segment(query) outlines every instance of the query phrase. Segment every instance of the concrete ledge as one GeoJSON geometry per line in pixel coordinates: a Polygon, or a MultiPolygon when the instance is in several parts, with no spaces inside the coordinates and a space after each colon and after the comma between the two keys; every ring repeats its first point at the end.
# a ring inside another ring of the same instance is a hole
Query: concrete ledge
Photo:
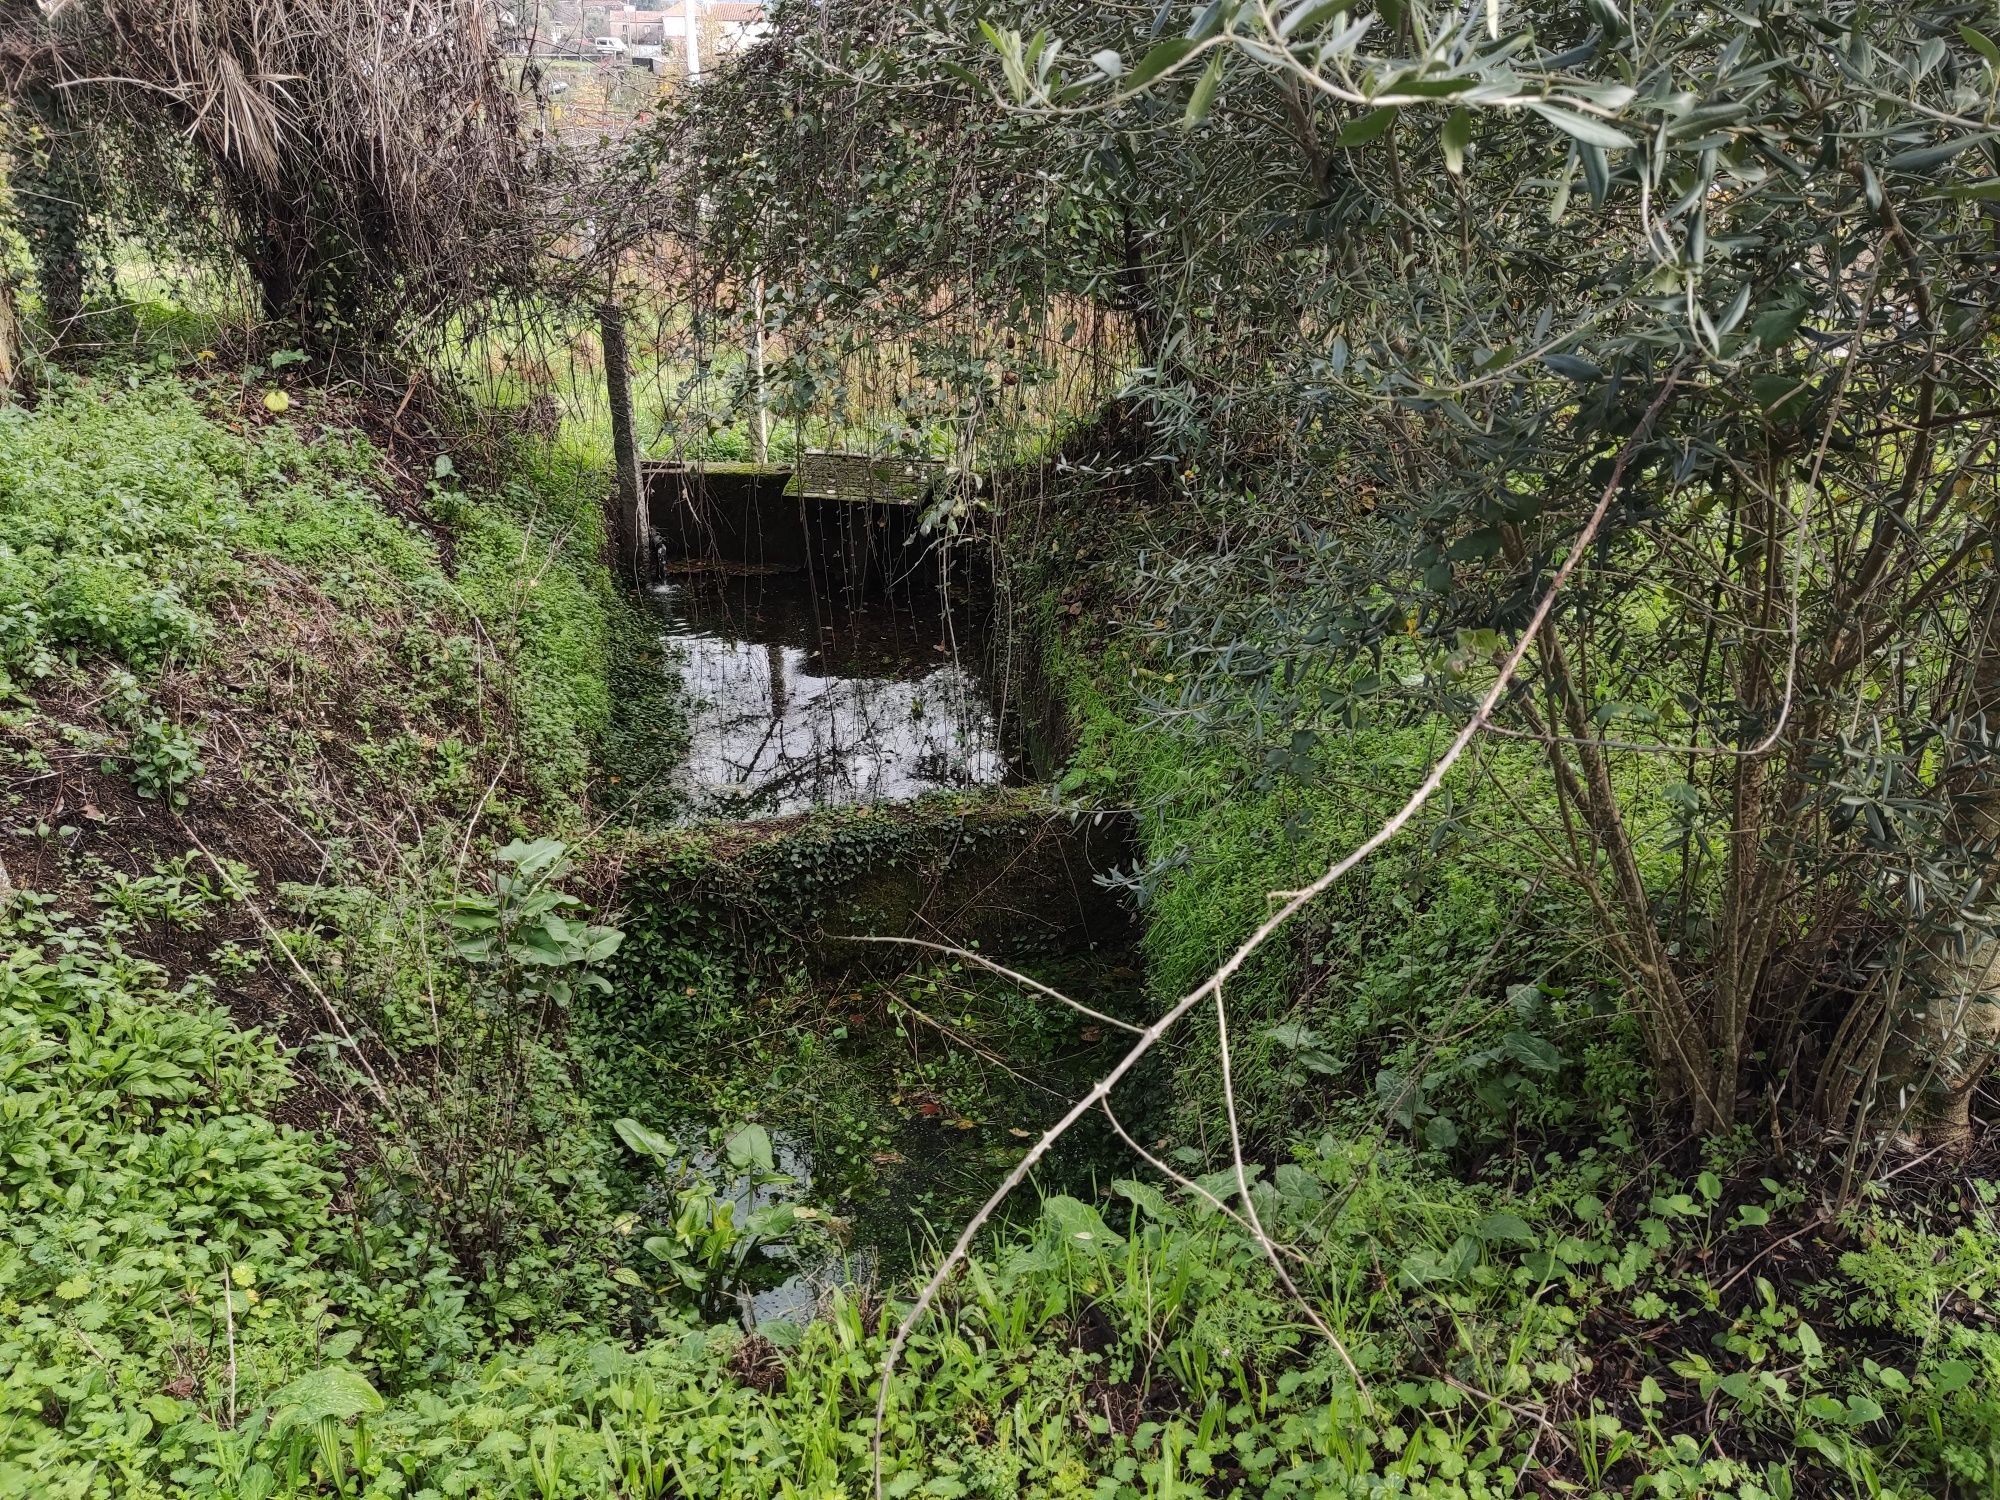
{"type": "Polygon", "coordinates": [[[907,936],[976,947],[998,958],[1074,951],[1126,941],[1134,928],[1131,911],[1092,877],[1131,859],[1131,832],[1123,814],[1075,815],[1053,808],[1045,788],[997,788],[867,808],[828,809],[777,819],[713,824],[646,835],[627,853],[619,883],[631,961],[644,966],[647,948],[663,942],[723,950],[745,972],[774,973],[801,966],[815,973],[908,968],[911,953],[842,940],[857,935],[907,936]]]}

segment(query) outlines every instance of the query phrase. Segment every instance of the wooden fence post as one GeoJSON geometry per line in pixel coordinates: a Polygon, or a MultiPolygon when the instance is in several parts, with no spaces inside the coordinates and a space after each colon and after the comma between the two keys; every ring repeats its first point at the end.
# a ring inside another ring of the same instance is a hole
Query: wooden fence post
{"type": "Polygon", "coordinates": [[[644,587],[652,581],[651,538],[646,498],[642,486],[636,444],[623,311],[615,301],[608,299],[600,305],[599,316],[616,476],[614,498],[614,544],[624,552],[623,569],[635,586],[644,587]]]}

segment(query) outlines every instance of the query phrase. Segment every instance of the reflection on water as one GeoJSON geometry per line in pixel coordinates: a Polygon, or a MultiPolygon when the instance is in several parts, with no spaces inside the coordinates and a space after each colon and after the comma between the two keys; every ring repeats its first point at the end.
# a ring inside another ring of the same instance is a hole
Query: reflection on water
{"type": "MultiPolygon", "coordinates": [[[[803,1245],[788,1235],[754,1249],[726,1289],[747,1327],[754,1329],[779,1319],[803,1325],[815,1317],[824,1299],[835,1289],[872,1285],[879,1257],[870,1246],[849,1252],[823,1236],[805,1236],[803,1245]]],[[[742,1229],[758,1211],[783,1204],[806,1205],[814,1198],[813,1159],[809,1145],[789,1132],[771,1131],[776,1180],[766,1180],[736,1169],[716,1146],[699,1144],[685,1146],[686,1176],[676,1185],[655,1181],[640,1198],[648,1219],[664,1231],[680,1210],[676,1187],[690,1178],[712,1184],[719,1199],[731,1205],[734,1225],[742,1229]]]]}
{"type": "Polygon", "coordinates": [[[659,585],[654,594],[670,621],[666,636],[689,699],[689,749],[680,774],[690,816],[766,816],[826,805],[902,800],[936,789],[998,783],[1008,774],[997,718],[977,678],[960,662],[977,648],[960,621],[938,604],[877,601],[838,606],[805,576],[690,574],[659,585]]]}

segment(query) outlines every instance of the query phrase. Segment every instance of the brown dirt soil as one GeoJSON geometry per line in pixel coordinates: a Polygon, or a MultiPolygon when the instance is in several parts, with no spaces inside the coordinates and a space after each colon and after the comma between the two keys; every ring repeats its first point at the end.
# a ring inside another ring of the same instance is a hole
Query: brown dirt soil
{"type": "MultiPolygon", "coordinates": [[[[480,812],[501,821],[523,792],[494,755],[507,736],[507,712],[488,667],[491,653],[468,620],[443,618],[406,602],[357,607],[337,601],[300,570],[262,555],[245,559],[247,583],[212,608],[213,634],[200,665],[173,664],[148,688],[160,713],[198,735],[203,772],[185,787],[183,808],[135,792],[122,752],[129,731],[107,714],[109,671],[89,662],[32,685],[32,709],[0,712],[0,867],[13,888],[44,893],[79,917],[94,911],[99,883],[120,874],[136,879],[192,851],[191,875],[213,877],[209,859],[240,862],[257,876],[251,899],[212,905],[194,927],[139,921],[121,941],[129,951],[161,965],[177,984],[201,972],[217,976],[217,994],[240,1024],[267,1028],[296,1050],[335,1028],[322,1001],[272,937],[300,919],[287,908],[280,887],[370,883],[425,831],[480,812]],[[454,685],[435,677],[437,643],[454,636],[471,639],[472,680],[454,685]],[[248,971],[219,971],[212,955],[230,942],[265,955],[248,971]],[[435,774],[450,756],[457,760],[456,775],[435,774]]],[[[356,1106],[303,1066],[279,1113],[287,1122],[350,1135],[364,1124],[356,1106]]],[[[396,488],[380,496],[385,510],[416,522],[434,539],[447,536],[425,512],[421,487],[395,457],[408,443],[383,447],[396,488]]],[[[350,402],[349,425],[391,435],[395,420],[350,402]]]]}

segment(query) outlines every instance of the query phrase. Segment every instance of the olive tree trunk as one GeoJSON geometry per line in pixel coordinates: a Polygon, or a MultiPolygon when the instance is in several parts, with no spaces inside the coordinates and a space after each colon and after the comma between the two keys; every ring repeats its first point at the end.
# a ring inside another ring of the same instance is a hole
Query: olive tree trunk
{"type": "Polygon", "coordinates": [[[1970,907],[1950,928],[1925,934],[1911,968],[1911,981],[1884,1053],[1880,1108],[1903,1120],[1908,1142],[1922,1148],[1959,1149],[1971,1143],[1973,1095],[2000,1048],[2000,940],[1986,924],[2000,918],[2000,858],[2000,668],[2000,582],[1995,581],[1974,625],[1966,719],[1971,727],[1960,739],[1965,759],[1944,778],[1952,809],[1946,823],[1946,841],[1969,868],[1970,907]]]}

